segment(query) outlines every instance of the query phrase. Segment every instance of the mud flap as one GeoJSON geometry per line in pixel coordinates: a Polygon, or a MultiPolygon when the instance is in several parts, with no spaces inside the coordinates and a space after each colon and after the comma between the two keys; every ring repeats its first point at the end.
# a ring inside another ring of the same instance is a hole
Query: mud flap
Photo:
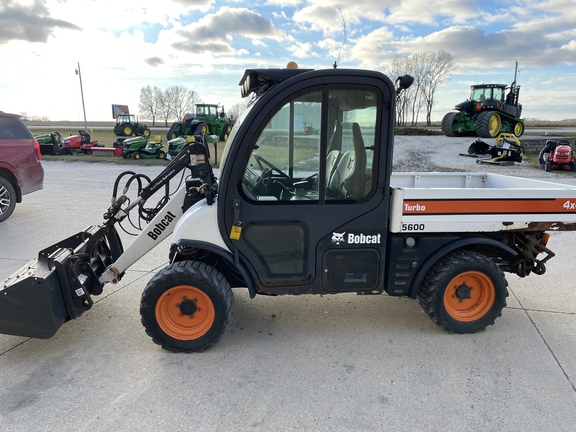
{"type": "Polygon", "coordinates": [[[52,337],[65,322],[78,317],[91,308],[93,303],[90,294],[100,294],[102,290],[98,277],[115,256],[121,253],[122,248],[115,230],[108,227],[94,226],[41,251],[37,259],[30,262],[9,277],[0,284],[0,333],[18,336],[46,339],[52,337]]]}

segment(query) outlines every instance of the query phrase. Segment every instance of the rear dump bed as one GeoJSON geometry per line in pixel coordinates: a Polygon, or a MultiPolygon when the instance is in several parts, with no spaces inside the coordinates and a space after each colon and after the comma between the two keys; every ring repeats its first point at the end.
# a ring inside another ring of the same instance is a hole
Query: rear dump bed
{"type": "Polygon", "coordinates": [[[488,173],[435,172],[431,173],[392,173],[390,184],[391,188],[390,232],[492,232],[506,230],[539,231],[576,230],[576,187],[557,183],[488,173]]]}

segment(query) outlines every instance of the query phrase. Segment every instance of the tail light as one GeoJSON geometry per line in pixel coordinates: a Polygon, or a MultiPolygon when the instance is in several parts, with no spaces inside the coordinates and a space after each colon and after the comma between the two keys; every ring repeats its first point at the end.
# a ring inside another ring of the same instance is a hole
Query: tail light
{"type": "Polygon", "coordinates": [[[40,162],[42,159],[42,158],[40,146],[37,140],[34,140],[34,149],[36,153],[37,158],[40,162]]]}

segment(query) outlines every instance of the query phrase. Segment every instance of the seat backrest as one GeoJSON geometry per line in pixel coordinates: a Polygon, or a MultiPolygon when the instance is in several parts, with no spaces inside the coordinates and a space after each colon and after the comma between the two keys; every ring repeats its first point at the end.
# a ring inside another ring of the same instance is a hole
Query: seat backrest
{"type": "Polygon", "coordinates": [[[327,198],[336,198],[339,194],[340,184],[339,180],[339,176],[337,172],[338,165],[342,156],[341,152],[337,150],[332,150],[328,155],[326,159],[326,194],[327,198]]]}
{"type": "Polygon", "coordinates": [[[348,175],[344,177],[344,187],[347,193],[347,197],[350,199],[354,199],[363,198],[366,194],[366,170],[367,158],[366,151],[360,127],[358,123],[353,123],[352,127],[354,146],[354,167],[351,173],[349,168],[347,169],[348,175]]]}

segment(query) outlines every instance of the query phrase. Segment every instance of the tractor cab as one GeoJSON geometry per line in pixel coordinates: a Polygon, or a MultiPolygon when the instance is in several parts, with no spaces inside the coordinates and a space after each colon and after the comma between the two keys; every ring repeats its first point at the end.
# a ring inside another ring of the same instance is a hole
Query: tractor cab
{"type": "Polygon", "coordinates": [[[395,88],[391,81],[380,74],[357,70],[315,71],[292,69],[247,70],[241,82],[243,96],[251,95],[254,100],[237,121],[226,145],[220,167],[221,175],[218,200],[218,224],[229,249],[238,252],[239,259],[249,270],[259,292],[268,294],[342,292],[380,292],[384,289],[382,264],[386,251],[389,197],[389,172],[391,168],[394,125],[395,88]],[[317,126],[317,134],[305,135],[301,125],[307,122],[317,126]],[[290,85],[281,85],[289,77],[290,85]]]}
{"type": "MultiPolygon", "coordinates": [[[[196,104],[196,117],[204,119],[209,116],[214,117],[212,118],[217,119],[220,115],[218,112],[219,105],[201,104],[196,104]]],[[[224,111],[222,106],[221,113],[223,117],[224,111]]]]}
{"type": "Polygon", "coordinates": [[[136,123],[135,115],[133,114],[118,114],[116,118],[116,123],[120,124],[121,123],[136,123]]]}

